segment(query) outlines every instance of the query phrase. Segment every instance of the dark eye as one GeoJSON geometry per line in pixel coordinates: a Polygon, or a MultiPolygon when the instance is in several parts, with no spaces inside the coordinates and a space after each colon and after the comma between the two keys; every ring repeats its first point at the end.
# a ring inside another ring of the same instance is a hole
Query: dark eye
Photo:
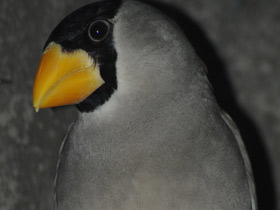
{"type": "Polygon", "coordinates": [[[88,34],[91,40],[95,42],[99,42],[105,39],[108,35],[110,31],[110,26],[109,22],[108,22],[104,20],[95,20],[97,21],[92,22],[89,27],[88,30],[88,34]]]}

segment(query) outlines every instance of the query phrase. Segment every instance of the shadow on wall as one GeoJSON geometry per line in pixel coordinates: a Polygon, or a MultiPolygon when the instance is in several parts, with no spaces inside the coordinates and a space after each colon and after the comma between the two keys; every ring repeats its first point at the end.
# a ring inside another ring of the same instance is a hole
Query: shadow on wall
{"type": "Polygon", "coordinates": [[[178,9],[171,5],[167,5],[160,3],[143,0],[147,3],[157,8],[174,20],[183,30],[199,56],[204,62],[208,69],[208,77],[214,88],[214,93],[219,104],[233,119],[236,123],[240,131],[251,161],[255,179],[257,191],[259,210],[276,210],[275,193],[274,184],[273,184],[271,167],[264,147],[263,141],[254,123],[238,105],[235,98],[234,93],[227,75],[226,68],[219,56],[215,48],[207,38],[207,37],[201,28],[197,24],[178,9]]]}

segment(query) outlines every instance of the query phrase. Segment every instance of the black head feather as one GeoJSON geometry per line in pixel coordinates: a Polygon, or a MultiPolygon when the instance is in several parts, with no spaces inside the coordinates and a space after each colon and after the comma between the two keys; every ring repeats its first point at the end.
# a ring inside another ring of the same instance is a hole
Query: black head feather
{"type": "Polygon", "coordinates": [[[81,112],[89,112],[95,110],[100,105],[104,104],[110,97],[117,87],[116,69],[115,65],[117,57],[117,54],[114,46],[112,33],[114,25],[111,21],[115,16],[121,3],[120,1],[100,1],[85,6],[75,11],[63,19],[51,33],[44,47],[44,49],[48,46],[51,41],[61,45],[62,49],[67,52],[71,52],[80,49],[85,50],[92,58],[98,62],[100,69],[101,76],[105,82],[103,85],[82,102],[76,105],[81,112]],[[93,22],[98,20],[105,21],[109,23],[110,30],[105,39],[98,42],[94,41],[89,35],[89,28],[93,22]]]}

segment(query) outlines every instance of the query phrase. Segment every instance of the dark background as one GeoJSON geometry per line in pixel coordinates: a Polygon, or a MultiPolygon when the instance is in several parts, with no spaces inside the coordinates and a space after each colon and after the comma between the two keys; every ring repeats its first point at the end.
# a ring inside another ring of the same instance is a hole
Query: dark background
{"type": "MultiPolygon", "coordinates": [[[[214,1],[204,0],[158,0],[153,4],[175,20],[182,28],[209,69],[209,77],[213,85],[219,103],[234,119],[240,129],[251,158],[258,190],[260,210],[280,210],[280,141],[280,58],[280,2],[276,0],[218,0],[214,1]]],[[[0,210],[42,210],[53,208],[53,183],[59,147],[69,124],[75,117],[76,113],[75,108],[71,107],[41,110],[36,115],[32,106],[32,91],[33,81],[44,43],[52,29],[56,26],[58,22],[70,12],[92,1],[82,0],[78,1],[70,0],[59,1],[55,0],[31,0],[27,1],[11,0],[0,0],[0,157],[0,210]]]]}

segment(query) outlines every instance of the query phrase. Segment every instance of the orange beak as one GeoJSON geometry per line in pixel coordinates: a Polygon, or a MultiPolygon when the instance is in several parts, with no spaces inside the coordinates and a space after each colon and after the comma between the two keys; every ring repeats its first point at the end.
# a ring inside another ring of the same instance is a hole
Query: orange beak
{"type": "Polygon", "coordinates": [[[104,83],[104,81],[100,74],[99,67],[91,57],[83,50],[77,50],[71,53],[63,52],[61,46],[53,42],[51,42],[44,52],[40,62],[34,82],[33,95],[33,105],[37,113],[40,108],[44,108],[67,105],[80,103],[82,101],[90,95],[104,83]]]}

